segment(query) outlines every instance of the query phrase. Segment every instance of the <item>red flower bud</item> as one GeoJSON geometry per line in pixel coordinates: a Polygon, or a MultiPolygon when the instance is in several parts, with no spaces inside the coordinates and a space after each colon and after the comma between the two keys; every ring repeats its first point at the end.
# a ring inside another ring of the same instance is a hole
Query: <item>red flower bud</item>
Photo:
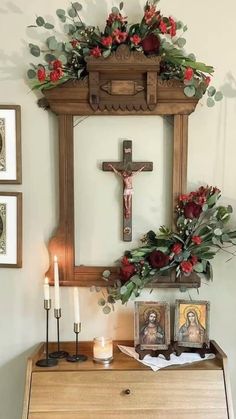
{"type": "Polygon", "coordinates": [[[76,39],[74,39],[70,41],[71,44],[73,48],[77,48],[76,47],[79,43],[80,42],[76,39]]]}
{"type": "Polygon", "coordinates": [[[200,245],[202,242],[202,238],[199,236],[193,236],[192,238],[192,242],[197,245],[200,245]]]}
{"type": "Polygon", "coordinates": [[[198,260],[198,259],[194,254],[192,257],[191,255],[190,262],[191,262],[193,266],[197,264],[198,260]]]}
{"type": "Polygon", "coordinates": [[[192,68],[190,67],[188,67],[185,71],[184,76],[184,80],[188,80],[189,81],[192,79],[194,72],[192,68]]]}
{"type": "Polygon", "coordinates": [[[53,69],[56,70],[62,67],[62,62],[60,60],[56,60],[52,62],[53,69]]]}
{"type": "Polygon", "coordinates": [[[56,82],[60,79],[62,72],[61,74],[61,70],[60,72],[59,69],[57,70],[53,70],[50,74],[50,81],[52,82],[56,82]]]}
{"type": "Polygon", "coordinates": [[[110,36],[106,36],[108,37],[103,37],[101,41],[103,46],[108,47],[112,45],[112,37],[110,36]]]}
{"type": "Polygon", "coordinates": [[[167,27],[166,23],[165,23],[161,20],[159,27],[160,31],[164,34],[167,33],[167,27]]]}
{"type": "Polygon", "coordinates": [[[135,34],[131,37],[130,38],[131,42],[135,45],[136,45],[136,46],[140,44],[141,40],[140,36],[136,34],[135,34]]]}
{"type": "Polygon", "coordinates": [[[120,278],[122,282],[126,282],[127,281],[134,275],[135,271],[135,266],[132,264],[128,264],[130,265],[123,265],[120,269],[120,278]]]}
{"type": "Polygon", "coordinates": [[[180,265],[182,272],[186,273],[187,274],[191,273],[193,270],[193,266],[191,262],[189,261],[182,261],[180,264],[180,265]]]}
{"type": "Polygon", "coordinates": [[[91,55],[97,58],[101,56],[102,54],[102,53],[101,49],[97,46],[90,50],[90,55],[91,55]]]}
{"type": "Polygon", "coordinates": [[[177,255],[181,253],[182,249],[182,245],[180,243],[176,243],[172,246],[171,250],[173,253],[177,255]]]}
{"type": "Polygon", "coordinates": [[[40,82],[44,82],[46,78],[46,72],[44,68],[45,67],[40,67],[37,72],[37,77],[40,82]]]}

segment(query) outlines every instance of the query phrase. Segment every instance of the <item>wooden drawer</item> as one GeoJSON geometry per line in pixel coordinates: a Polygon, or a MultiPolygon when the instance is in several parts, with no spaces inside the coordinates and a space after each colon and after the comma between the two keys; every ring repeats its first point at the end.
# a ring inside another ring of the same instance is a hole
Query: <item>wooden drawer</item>
{"type": "Polygon", "coordinates": [[[31,394],[29,410],[29,419],[82,419],[99,418],[146,419],[156,418],[181,419],[206,419],[206,411],[208,419],[224,419],[228,418],[225,396],[223,370],[174,370],[154,372],[150,371],[96,371],[32,372],[31,394]],[[125,394],[126,390],[130,390],[130,394],[125,394]]]}

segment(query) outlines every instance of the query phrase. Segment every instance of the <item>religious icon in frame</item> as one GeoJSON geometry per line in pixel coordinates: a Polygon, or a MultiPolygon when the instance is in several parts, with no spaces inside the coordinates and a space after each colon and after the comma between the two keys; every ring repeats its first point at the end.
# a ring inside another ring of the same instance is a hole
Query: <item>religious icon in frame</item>
{"type": "Polygon", "coordinates": [[[186,347],[200,348],[204,346],[209,346],[209,317],[210,305],[209,301],[176,300],[175,311],[175,334],[174,338],[178,345],[186,347]]]}
{"type": "Polygon", "coordinates": [[[22,193],[0,192],[0,267],[15,267],[17,268],[22,266],[22,193]]]}
{"type": "Polygon", "coordinates": [[[1,105],[0,108],[0,184],[21,184],[21,129],[20,125],[21,121],[21,113],[20,106],[16,105],[1,105]]]}
{"type": "Polygon", "coordinates": [[[169,303],[165,302],[155,302],[135,302],[135,346],[140,345],[140,350],[147,349],[157,350],[162,349],[168,349],[170,342],[170,310],[169,303]]]}

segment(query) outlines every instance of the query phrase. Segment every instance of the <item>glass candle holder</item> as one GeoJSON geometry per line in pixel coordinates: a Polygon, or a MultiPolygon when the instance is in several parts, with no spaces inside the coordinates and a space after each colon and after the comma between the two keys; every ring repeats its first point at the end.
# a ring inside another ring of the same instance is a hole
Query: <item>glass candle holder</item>
{"type": "Polygon", "coordinates": [[[94,362],[96,362],[106,364],[112,362],[113,358],[113,343],[111,338],[99,337],[95,337],[93,343],[93,358],[94,362]]]}

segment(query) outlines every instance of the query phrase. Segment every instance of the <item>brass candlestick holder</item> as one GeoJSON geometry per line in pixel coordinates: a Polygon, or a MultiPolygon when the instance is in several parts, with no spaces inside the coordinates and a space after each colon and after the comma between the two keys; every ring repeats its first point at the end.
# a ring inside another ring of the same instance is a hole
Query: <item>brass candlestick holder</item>
{"type": "Polygon", "coordinates": [[[48,300],[44,300],[44,308],[46,311],[46,353],[46,358],[39,360],[36,363],[37,366],[42,367],[52,367],[56,365],[57,365],[58,361],[55,359],[50,359],[49,357],[48,344],[48,340],[49,322],[49,312],[51,308],[51,301],[50,299],[48,300]]]}
{"type": "Polygon", "coordinates": [[[65,358],[69,355],[68,352],[60,350],[60,327],[59,323],[61,316],[61,308],[57,309],[54,309],[54,317],[56,318],[57,322],[57,351],[55,351],[49,354],[49,357],[55,359],[61,359],[65,358]]]}
{"type": "Polygon", "coordinates": [[[70,355],[67,357],[67,361],[70,362],[82,362],[87,360],[87,356],[78,353],[78,336],[81,331],[81,322],[77,323],[74,323],[74,331],[76,339],[75,340],[75,348],[76,350],[74,355],[70,355]]]}

